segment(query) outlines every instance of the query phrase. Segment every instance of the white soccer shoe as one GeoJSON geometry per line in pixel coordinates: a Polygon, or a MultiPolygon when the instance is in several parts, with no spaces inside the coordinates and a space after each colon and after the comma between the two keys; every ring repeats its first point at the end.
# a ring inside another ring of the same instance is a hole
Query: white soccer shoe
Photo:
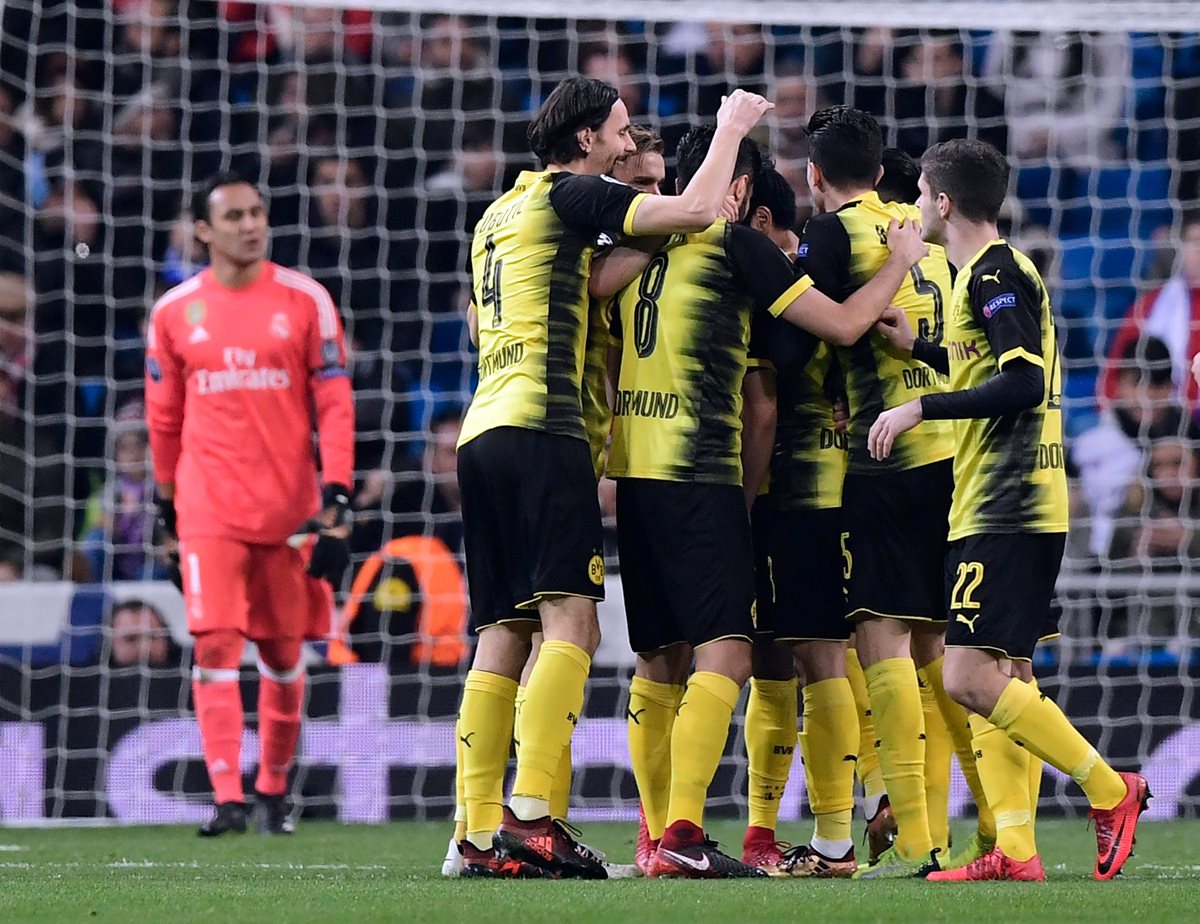
{"type": "Polygon", "coordinates": [[[463,859],[457,844],[452,837],[449,842],[446,854],[442,863],[441,872],[442,876],[453,878],[460,876],[463,866],[463,859]]]}
{"type": "Polygon", "coordinates": [[[602,865],[606,871],[609,879],[618,879],[639,878],[643,876],[642,871],[634,864],[626,864],[610,863],[603,852],[580,842],[577,849],[579,853],[602,865]]]}

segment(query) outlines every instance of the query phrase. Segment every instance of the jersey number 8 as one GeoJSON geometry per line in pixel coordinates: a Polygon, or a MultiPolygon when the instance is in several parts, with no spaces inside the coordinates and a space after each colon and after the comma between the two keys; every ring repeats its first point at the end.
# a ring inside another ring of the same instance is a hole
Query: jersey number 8
{"type": "Polygon", "coordinates": [[[650,262],[644,271],[639,281],[638,294],[639,298],[634,310],[634,344],[638,358],[647,358],[653,353],[656,346],[659,308],[658,300],[662,293],[668,262],[667,254],[659,253],[650,262]]]}

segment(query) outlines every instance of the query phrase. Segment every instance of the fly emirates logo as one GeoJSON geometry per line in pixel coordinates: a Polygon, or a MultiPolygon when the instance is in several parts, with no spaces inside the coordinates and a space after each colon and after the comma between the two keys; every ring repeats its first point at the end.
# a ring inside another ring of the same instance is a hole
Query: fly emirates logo
{"type": "Polygon", "coordinates": [[[232,347],[224,348],[223,355],[226,368],[218,370],[201,369],[195,372],[198,395],[212,395],[235,391],[252,391],[285,390],[290,387],[290,375],[285,369],[256,366],[256,351],[232,347]]]}

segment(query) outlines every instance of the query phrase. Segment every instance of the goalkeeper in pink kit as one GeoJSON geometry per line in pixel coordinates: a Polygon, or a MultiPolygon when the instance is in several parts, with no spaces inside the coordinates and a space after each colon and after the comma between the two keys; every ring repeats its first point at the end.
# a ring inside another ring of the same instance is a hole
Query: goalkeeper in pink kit
{"type": "Polygon", "coordinates": [[[258,650],[258,705],[260,750],[253,823],[264,834],[292,833],[287,787],[299,735],[304,694],[303,640],[323,637],[329,630],[333,593],[349,561],[344,522],[353,470],[354,413],[339,314],[326,290],[308,276],[266,261],[268,222],[262,199],[255,187],[231,173],[210,179],[195,197],[196,236],[209,247],[211,267],[166,293],[153,307],[147,331],[146,378],[147,422],[167,549],[177,553],[190,633],[194,636],[193,699],[217,810],[199,832],[204,837],[247,828],[240,761],[244,719],[238,679],[244,641],[254,641],[258,650]],[[310,534],[300,549],[288,539],[304,528],[310,534]],[[319,483],[315,458],[319,452],[322,476],[319,483]]]}

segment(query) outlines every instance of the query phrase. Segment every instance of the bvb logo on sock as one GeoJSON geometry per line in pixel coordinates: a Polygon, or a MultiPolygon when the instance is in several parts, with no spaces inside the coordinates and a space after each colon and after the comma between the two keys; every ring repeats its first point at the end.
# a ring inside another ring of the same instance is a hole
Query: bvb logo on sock
{"type": "Polygon", "coordinates": [[[588,566],[588,576],[592,583],[598,586],[604,584],[605,572],[605,565],[602,556],[598,554],[594,554],[591,559],[588,566]]]}

